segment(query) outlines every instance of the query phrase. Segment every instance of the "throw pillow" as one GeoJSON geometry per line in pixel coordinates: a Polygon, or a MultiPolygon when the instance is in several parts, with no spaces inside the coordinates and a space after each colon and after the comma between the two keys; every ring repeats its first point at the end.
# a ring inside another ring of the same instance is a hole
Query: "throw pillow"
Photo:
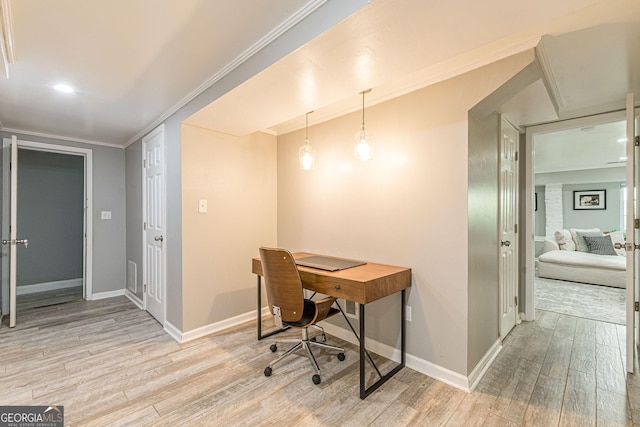
{"type": "Polygon", "coordinates": [[[574,251],[576,250],[576,246],[569,230],[564,229],[554,232],[554,236],[561,250],[565,250],[574,251]]]}
{"type": "Polygon", "coordinates": [[[602,236],[603,234],[599,228],[585,229],[578,229],[570,228],[570,232],[574,241],[577,250],[583,252],[587,252],[588,250],[586,244],[582,238],[578,236],[578,233],[596,233],[594,234],[588,234],[594,236],[602,236]]]}
{"type": "Polygon", "coordinates": [[[618,256],[614,248],[612,243],[611,236],[607,235],[605,236],[582,236],[587,245],[589,254],[590,253],[602,255],[609,255],[618,256]]]}
{"type": "Polygon", "coordinates": [[[617,230],[619,231],[613,231],[609,233],[605,233],[605,235],[607,235],[611,236],[611,240],[613,245],[618,244],[622,245],[622,248],[618,249],[614,247],[614,248],[618,255],[622,256],[626,256],[626,250],[624,249],[625,241],[624,235],[621,231],[617,230]]]}

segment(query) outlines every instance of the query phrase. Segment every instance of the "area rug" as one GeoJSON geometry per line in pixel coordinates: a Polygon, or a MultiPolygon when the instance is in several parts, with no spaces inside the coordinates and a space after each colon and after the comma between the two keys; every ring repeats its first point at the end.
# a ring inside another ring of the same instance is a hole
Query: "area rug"
{"type": "Polygon", "coordinates": [[[539,309],[579,317],[624,325],[626,317],[625,304],[625,289],[556,280],[535,277],[535,307],[539,309]]]}

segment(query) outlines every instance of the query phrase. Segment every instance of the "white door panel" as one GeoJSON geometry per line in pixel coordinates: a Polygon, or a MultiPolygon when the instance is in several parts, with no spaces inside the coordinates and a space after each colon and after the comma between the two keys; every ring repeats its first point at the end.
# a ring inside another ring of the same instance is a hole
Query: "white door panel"
{"type": "Polygon", "coordinates": [[[164,132],[162,126],[143,139],[144,153],[144,195],[145,246],[144,261],[145,307],[160,323],[164,323],[165,303],[165,250],[164,246],[166,226],[165,219],[164,132]]]}
{"type": "Polygon", "coordinates": [[[636,116],[634,110],[634,94],[627,94],[627,112],[626,116],[627,126],[627,220],[626,226],[627,230],[627,266],[626,301],[626,365],[627,371],[633,373],[636,348],[638,343],[638,314],[635,310],[635,301],[638,301],[639,284],[638,275],[639,252],[636,248],[640,243],[639,230],[634,227],[634,219],[639,218],[638,199],[639,177],[638,164],[638,151],[635,144],[636,128],[636,116]]]}
{"type": "Polygon", "coordinates": [[[499,184],[500,188],[499,225],[500,250],[499,283],[500,313],[500,335],[503,339],[516,324],[518,310],[517,303],[518,277],[518,240],[517,236],[518,200],[518,164],[517,160],[518,132],[507,121],[500,119],[500,173],[499,184]]]}

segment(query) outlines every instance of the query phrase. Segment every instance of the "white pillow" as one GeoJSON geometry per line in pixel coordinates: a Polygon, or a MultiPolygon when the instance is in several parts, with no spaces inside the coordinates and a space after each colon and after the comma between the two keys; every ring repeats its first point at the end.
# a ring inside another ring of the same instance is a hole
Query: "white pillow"
{"type": "Polygon", "coordinates": [[[601,230],[599,228],[583,229],[578,229],[570,228],[569,230],[572,237],[573,241],[576,246],[576,250],[584,252],[588,252],[586,245],[586,243],[584,243],[584,239],[579,238],[576,233],[579,232],[588,233],[592,232],[597,233],[601,233],[601,230]]]}
{"type": "Polygon", "coordinates": [[[572,236],[569,230],[564,229],[555,232],[554,235],[557,242],[561,250],[575,251],[576,247],[575,243],[572,238],[572,236]]]}
{"type": "Polygon", "coordinates": [[[625,242],[624,236],[622,232],[623,231],[611,231],[613,232],[605,233],[605,235],[610,235],[611,237],[612,242],[614,245],[615,250],[618,255],[622,256],[626,256],[626,252],[624,248],[625,242]],[[619,249],[615,248],[615,244],[621,244],[623,248],[619,249]]]}

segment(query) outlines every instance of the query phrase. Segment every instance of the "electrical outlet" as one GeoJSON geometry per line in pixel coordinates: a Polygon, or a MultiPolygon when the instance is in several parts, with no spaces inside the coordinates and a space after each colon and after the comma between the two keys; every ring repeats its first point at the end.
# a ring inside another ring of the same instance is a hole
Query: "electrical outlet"
{"type": "Polygon", "coordinates": [[[412,320],[412,311],[411,306],[407,306],[409,305],[405,306],[405,317],[407,322],[411,322],[412,320]]]}

